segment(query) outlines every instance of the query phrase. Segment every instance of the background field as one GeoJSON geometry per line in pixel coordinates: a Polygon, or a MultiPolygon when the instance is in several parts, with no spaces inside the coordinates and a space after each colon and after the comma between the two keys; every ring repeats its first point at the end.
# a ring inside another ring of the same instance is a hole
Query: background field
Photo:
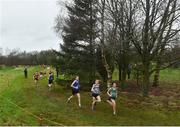
{"type": "MultiPolygon", "coordinates": [[[[37,67],[33,67],[29,68],[29,75],[28,79],[24,79],[23,72],[23,68],[7,68],[7,67],[0,70],[0,125],[58,125],[58,123],[64,125],[180,125],[180,99],[179,101],[180,95],[179,93],[180,89],[180,70],[167,69],[161,72],[161,86],[156,89],[152,89],[150,93],[150,98],[145,98],[141,97],[139,92],[135,91],[128,91],[128,87],[125,91],[120,90],[118,99],[117,100],[118,112],[117,116],[113,116],[111,107],[105,102],[107,97],[104,90],[102,93],[103,102],[98,104],[95,111],[90,111],[91,99],[90,92],[81,92],[82,100],[82,109],[78,109],[76,98],[69,104],[65,104],[67,97],[71,95],[71,90],[68,90],[61,85],[57,85],[50,91],[48,90],[47,85],[47,77],[44,77],[39,83],[36,87],[32,79],[32,75],[35,71],[40,69],[37,67]],[[42,120],[36,117],[42,117],[42,120]]],[[[114,74],[114,80],[116,75],[117,71],[114,74]]]]}

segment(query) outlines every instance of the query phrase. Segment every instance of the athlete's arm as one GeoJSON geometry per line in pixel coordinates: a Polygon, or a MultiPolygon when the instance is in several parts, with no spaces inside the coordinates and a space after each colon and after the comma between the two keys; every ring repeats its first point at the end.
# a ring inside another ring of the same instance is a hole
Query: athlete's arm
{"type": "Polygon", "coordinates": [[[111,88],[109,88],[107,92],[108,96],[111,96],[110,93],[111,88]]]}
{"type": "Polygon", "coordinates": [[[75,80],[74,80],[71,85],[72,89],[73,88],[75,87],[73,86],[75,82],[75,80]]]}
{"type": "Polygon", "coordinates": [[[94,87],[94,83],[91,89],[91,92],[93,92],[94,87]]]}

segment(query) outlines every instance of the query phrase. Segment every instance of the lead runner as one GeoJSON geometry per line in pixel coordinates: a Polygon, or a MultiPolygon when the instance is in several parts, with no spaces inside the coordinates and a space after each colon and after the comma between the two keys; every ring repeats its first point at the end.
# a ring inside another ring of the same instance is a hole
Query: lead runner
{"type": "Polygon", "coordinates": [[[78,99],[79,106],[81,109],[81,99],[79,89],[80,89],[79,76],[76,76],[76,77],[72,84],[71,83],[72,91],[72,95],[68,98],[67,103],[69,103],[72,98],[76,95],[78,99]]]}

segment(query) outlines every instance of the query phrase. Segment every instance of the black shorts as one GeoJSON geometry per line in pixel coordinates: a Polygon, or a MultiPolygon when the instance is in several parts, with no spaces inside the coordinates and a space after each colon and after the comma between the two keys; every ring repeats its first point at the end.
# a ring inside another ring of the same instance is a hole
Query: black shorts
{"type": "Polygon", "coordinates": [[[108,100],[110,101],[113,100],[111,99],[116,100],[116,97],[109,97],[108,100]]]}
{"type": "Polygon", "coordinates": [[[93,93],[92,92],[92,97],[98,98],[96,97],[100,95],[99,94],[93,93]]]}
{"type": "Polygon", "coordinates": [[[38,81],[38,78],[33,79],[37,81],[38,81]]]}
{"type": "Polygon", "coordinates": [[[79,89],[74,89],[73,87],[72,91],[72,95],[77,95],[75,94],[79,93],[79,89]]]}
{"type": "Polygon", "coordinates": [[[49,80],[49,82],[47,83],[52,84],[53,82],[53,80],[49,80]]]}

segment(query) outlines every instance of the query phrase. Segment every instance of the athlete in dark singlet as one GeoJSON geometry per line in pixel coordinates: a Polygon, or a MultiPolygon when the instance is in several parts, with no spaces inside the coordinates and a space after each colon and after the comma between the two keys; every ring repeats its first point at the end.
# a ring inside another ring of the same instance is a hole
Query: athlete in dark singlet
{"type": "Polygon", "coordinates": [[[76,76],[76,77],[72,84],[71,83],[72,91],[72,96],[69,97],[67,101],[69,103],[72,98],[76,95],[78,99],[79,107],[81,107],[81,100],[79,90],[80,89],[79,76],[76,76]]]}
{"type": "Polygon", "coordinates": [[[50,72],[49,74],[48,83],[49,91],[50,89],[53,84],[54,77],[53,72],[50,72]]]}

